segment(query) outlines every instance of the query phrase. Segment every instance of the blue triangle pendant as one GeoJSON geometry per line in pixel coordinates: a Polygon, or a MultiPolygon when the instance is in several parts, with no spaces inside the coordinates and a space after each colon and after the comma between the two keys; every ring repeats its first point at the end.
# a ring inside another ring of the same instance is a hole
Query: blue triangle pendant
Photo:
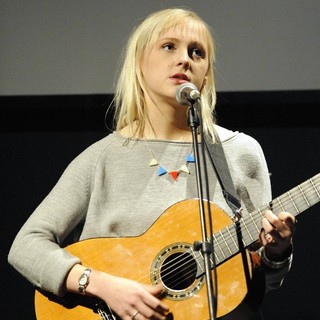
{"type": "Polygon", "coordinates": [[[158,172],[158,176],[161,176],[167,173],[167,170],[164,168],[160,166],[159,167],[158,172]]]}
{"type": "Polygon", "coordinates": [[[189,163],[195,163],[195,160],[193,154],[189,153],[186,158],[186,161],[189,163]]]}

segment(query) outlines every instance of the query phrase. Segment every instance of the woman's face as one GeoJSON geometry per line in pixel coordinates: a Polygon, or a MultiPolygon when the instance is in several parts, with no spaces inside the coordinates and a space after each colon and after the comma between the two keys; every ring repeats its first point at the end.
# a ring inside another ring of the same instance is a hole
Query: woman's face
{"type": "Polygon", "coordinates": [[[190,82],[197,86],[200,91],[204,85],[209,66],[208,57],[207,41],[204,34],[197,24],[191,21],[168,29],[168,30],[160,35],[154,46],[146,48],[142,60],[141,67],[141,71],[145,82],[146,90],[145,94],[149,96],[155,103],[165,101],[176,104],[175,96],[178,86],[186,82],[190,82]]]}

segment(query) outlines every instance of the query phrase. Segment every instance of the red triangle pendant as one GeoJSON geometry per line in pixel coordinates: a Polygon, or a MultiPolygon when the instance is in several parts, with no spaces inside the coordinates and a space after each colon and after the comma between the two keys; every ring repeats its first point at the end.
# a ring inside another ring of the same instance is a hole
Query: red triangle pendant
{"type": "Polygon", "coordinates": [[[176,181],[179,174],[179,171],[173,171],[169,172],[169,173],[173,179],[175,181],[176,181]]]}

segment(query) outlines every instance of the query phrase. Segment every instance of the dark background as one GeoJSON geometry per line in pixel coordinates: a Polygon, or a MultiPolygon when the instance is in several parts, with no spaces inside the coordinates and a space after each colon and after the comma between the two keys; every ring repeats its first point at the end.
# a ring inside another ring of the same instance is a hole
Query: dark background
{"type": "MultiPolygon", "coordinates": [[[[35,319],[33,308],[34,288],[7,263],[7,254],[16,233],[30,214],[51,189],[69,162],[84,149],[92,143],[108,134],[104,121],[105,113],[112,98],[110,95],[65,95],[49,96],[0,96],[0,149],[1,163],[0,167],[1,189],[0,197],[1,219],[1,310],[1,319],[35,319]]],[[[272,177],[274,198],[319,172],[320,151],[319,147],[320,129],[319,123],[320,91],[306,91],[234,92],[219,92],[217,110],[218,121],[222,126],[250,134],[260,142],[264,150],[272,177]]],[[[282,319],[284,320],[319,319],[318,307],[319,297],[318,288],[320,284],[319,273],[320,251],[318,242],[320,219],[318,204],[298,217],[299,222],[294,241],[295,255],[292,269],[281,288],[266,295],[262,308],[266,320],[282,319]]],[[[111,125],[110,116],[106,120],[111,125]]]]}

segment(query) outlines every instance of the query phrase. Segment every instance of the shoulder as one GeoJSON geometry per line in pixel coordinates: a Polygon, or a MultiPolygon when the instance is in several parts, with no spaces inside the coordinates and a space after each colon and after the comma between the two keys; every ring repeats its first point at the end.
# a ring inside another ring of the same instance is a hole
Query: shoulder
{"type": "Polygon", "coordinates": [[[216,124],[215,128],[218,135],[219,135],[220,139],[224,146],[240,146],[248,148],[260,149],[261,148],[259,143],[256,139],[249,135],[245,133],[237,131],[233,131],[217,125],[216,124]]]}
{"type": "Polygon", "coordinates": [[[260,165],[265,163],[265,156],[260,144],[256,139],[249,135],[241,132],[229,130],[220,126],[216,126],[216,131],[219,135],[221,141],[225,152],[229,159],[234,161],[238,163],[243,163],[250,166],[255,167],[259,164],[260,165]]]}
{"type": "Polygon", "coordinates": [[[91,157],[95,158],[99,157],[105,153],[107,153],[109,149],[113,148],[113,146],[119,145],[123,145],[123,144],[125,140],[114,133],[110,133],[110,134],[103,138],[95,142],[85,149],[79,156],[80,157],[84,157],[84,158],[88,157],[91,158],[91,157]]]}
{"type": "Polygon", "coordinates": [[[69,165],[69,167],[77,167],[83,169],[91,167],[95,167],[99,161],[107,156],[110,149],[114,150],[113,146],[117,144],[121,144],[121,142],[113,132],[105,137],[95,142],[82,151],[69,165]]]}

